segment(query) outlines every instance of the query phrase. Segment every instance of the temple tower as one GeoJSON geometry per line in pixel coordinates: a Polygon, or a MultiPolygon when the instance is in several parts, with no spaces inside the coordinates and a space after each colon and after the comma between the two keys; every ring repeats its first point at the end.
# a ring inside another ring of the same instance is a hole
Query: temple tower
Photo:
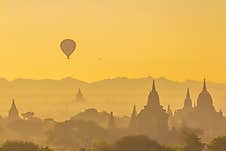
{"type": "Polygon", "coordinates": [[[161,107],[160,104],[159,97],[158,93],[156,89],[155,81],[153,79],[152,89],[148,97],[147,107],[151,108],[149,107],[156,108],[160,108],[161,107]]]}
{"type": "Polygon", "coordinates": [[[20,119],[19,114],[19,113],[15,104],[15,100],[13,98],[12,103],[12,104],[8,114],[8,118],[10,121],[19,120],[20,119]]]}
{"type": "Polygon", "coordinates": [[[197,105],[196,109],[200,112],[204,113],[205,112],[212,112],[214,111],[215,113],[215,108],[214,108],[212,96],[210,94],[207,89],[206,82],[206,81],[204,78],[203,88],[201,92],[198,97],[197,101],[197,105]]]}
{"type": "Polygon", "coordinates": [[[159,141],[165,141],[169,129],[168,124],[168,118],[169,116],[167,112],[163,108],[160,104],[160,101],[158,93],[156,89],[155,81],[153,81],[152,88],[151,92],[149,94],[147,104],[140,112],[137,116],[137,130],[140,134],[144,134],[149,136],[153,139],[155,139],[159,141]]]}
{"type": "Polygon", "coordinates": [[[190,95],[190,91],[188,87],[187,90],[186,98],[185,98],[183,110],[186,112],[188,112],[192,111],[193,107],[192,106],[192,101],[190,95]]]}
{"type": "Polygon", "coordinates": [[[134,104],[133,110],[131,116],[130,123],[129,124],[129,128],[136,128],[137,126],[136,127],[137,124],[137,120],[136,122],[137,118],[137,114],[136,107],[134,104]]]}
{"type": "Polygon", "coordinates": [[[79,87],[78,92],[76,96],[76,102],[85,102],[85,99],[83,94],[82,93],[80,88],[79,87]]]}
{"type": "Polygon", "coordinates": [[[116,128],[115,119],[112,111],[110,114],[108,125],[108,129],[115,129],[116,128]]]}
{"type": "Polygon", "coordinates": [[[167,112],[169,116],[169,117],[173,117],[173,112],[170,106],[171,105],[168,105],[167,112]]]}

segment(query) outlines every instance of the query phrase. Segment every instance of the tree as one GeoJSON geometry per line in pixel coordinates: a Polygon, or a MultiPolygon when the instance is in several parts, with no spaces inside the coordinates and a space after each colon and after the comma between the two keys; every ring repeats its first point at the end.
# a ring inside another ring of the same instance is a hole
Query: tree
{"type": "Polygon", "coordinates": [[[21,114],[24,119],[32,119],[34,117],[34,113],[32,112],[25,112],[27,113],[23,113],[21,114]]]}
{"type": "Polygon", "coordinates": [[[226,149],[226,136],[222,137],[215,138],[213,141],[212,139],[211,143],[206,147],[208,148],[207,151],[225,151],[226,149]]]}
{"type": "Polygon", "coordinates": [[[91,151],[113,151],[112,146],[108,144],[105,142],[101,142],[93,144],[92,149],[91,151]]]}
{"type": "Polygon", "coordinates": [[[43,147],[45,148],[42,148],[38,151],[54,151],[48,147],[43,147]]]}
{"type": "Polygon", "coordinates": [[[116,142],[116,144],[114,146],[114,151],[172,151],[171,149],[167,148],[166,148],[162,146],[157,142],[150,139],[146,136],[145,136],[139,135],[141,136],[128,136],[123,138],[116,142]]]}
{"type": "Polygon", "coordinates": [[[60,123],[56,125],[54,129],[48,132],[48,143],[49,143],[54,146],[65,149],[71,149],[85,147],[85,148],[89,146],[93,143],[94,140],[108,140],[109,138],[109,136],[106,130],[96,124],[97,123],[92,122],[77,120],[79,121],[75,121],[69,120],[71,121],[65,121],[64,123],[60,123]]]}
{"type": "Polygon", "coordinates": [[[203,150],[205,146],[205,144],[201,142],[201,138],[195,133],[191,131],[185,131],[184,134],[184,138],[185,144],[182,150],[183,151],[203,151],[203,150]]]}
{"type": "Polygon", "coordinates": [[[29,142],[9,142],[9,141],[5,143],[0,147],[0,151],[54,151],[52,150],[47,147],[43,148],[40,148],[39,146],[29,142]]]}
{"type": "Polygon", "coordinates": [[[36,145],[32,143],[24,142],[7,142],[5,143],[1,146],[0,151],[39,151],[39,147],[36,145]]]}

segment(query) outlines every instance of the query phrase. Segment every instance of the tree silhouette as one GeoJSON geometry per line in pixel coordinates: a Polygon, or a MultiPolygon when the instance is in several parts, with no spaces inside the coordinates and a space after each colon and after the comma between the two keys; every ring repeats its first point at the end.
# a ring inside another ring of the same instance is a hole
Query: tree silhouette
{"type": "Polygon", "coordinates": [[[42,148],[38,151],[53,151],[53,150],[47,147],[43,147],[45,148],[42,148]]]}
{"type": "Polygon", "coordinates": [[[107,131],[93,122],[83,121],[80,120],[76,121],[67,121],[63,123],[57,124],[54,129],[48,132],[48,143],[57,147],[63,148],[66,149],[71,149],[83,147],[87,147],[91,145],[92,144],[94,140],[105,140],[109,139],[109,137],[107,131]]]}
{"type": "Polygon", "coordinates": [[[226,149],[226,136],[222,137],[215,138],[210,144],[209,144],[207,148],[208,148],[207,151],[225,151],[226,149]]]}
{"type": "Polygon", "coordinates": [[[158,142],[151,140],[148,137],[140,135],[141,136],[128,136],[123,138],[116,142],[116,144],[114,146],[114,151],[172,151],[171,149],[161,146],[158,142]]]}
{"type": "Polygon", "coordinates": [[[93,144],[92,149],[92,151],[113,151],[112,145],[110,145],[105,142],[101,142],[93,144]]]}
{"type": "Polygon", "coordinates": [[[22,142],[6,142],[0,149],[0,151],[38,151],[39,149],[40,148],[36,145],[32,143],[22,142]]]}
{"type": "Polygon", "coordinates": [[[47,147],[43,148],[40,148],[39,146],[29,142],[9,142],[9,141],[5,143],[0,147],[0,151],[54,151],[52,150],[47,147]]]}
{"type": "Polygon", "coordinates": [[[182,150],[183,151],[203,151],[203,150],[205,146],[205,144],[201,142],[201,138],[195,133],[191,131],[185,131],[184,134],[184,138],[185,144],[182,150]]]}

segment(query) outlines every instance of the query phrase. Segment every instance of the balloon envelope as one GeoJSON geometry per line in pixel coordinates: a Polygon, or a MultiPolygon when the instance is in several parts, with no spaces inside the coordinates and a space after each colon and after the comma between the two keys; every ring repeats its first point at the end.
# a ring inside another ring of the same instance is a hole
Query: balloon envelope
{"type": "Polygon", "coordinates": [[[62,50],[67,57],[69,59],[72,53],[75,51],[76,47],[76,42],[74,40],[70,39],[66,39],[62,41],[60,46],[62,50]]]}

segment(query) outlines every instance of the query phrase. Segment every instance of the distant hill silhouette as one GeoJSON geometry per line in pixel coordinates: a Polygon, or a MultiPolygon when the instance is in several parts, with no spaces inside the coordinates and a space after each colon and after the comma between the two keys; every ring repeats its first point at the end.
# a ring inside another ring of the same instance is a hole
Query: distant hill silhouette
{"type": "MultiPolygon", "coordinates": [[[[36,115],[45,116],[61,119],[69,118],[79,112],[89,107],[97,108],[99,110],[113,111],[117,115],[130,115],[134,104],[138,105],[136,110],[140,110],[147,101],[147,96],[151,88],[153,78],[151,77],[132,79],[118,77],[120,78],[107,79],[90,83],[71,78],[65,78],[60,80],[42,79],[44,80],[21,79],[10,81],[4,79],[0,79],[0,115],[5,116],[10,106],[11,100],[14,97],[17,101],[19,112],[25,112],[32,111],[36,113],[36,115]],[[78,88],[81,88],[86,99],[86,104],[76,104],[75,99],[78,88]]],[[[166,107],[170,103],[173,110],[182,107],[186,93],[187,86],[190,88],[192,101],[196,100],[198,95],[202,88],[202,78],[199,82],[190,80],[182,82],[172,81],[165,78],[156,78],[156,83],[162,104],[166,107]]],[[[211,82],[207,80],[209,90],[213,97],[215,106],[219,109],[221,109],[226,112],[226,84],[216,83],[211,82]]]]}

